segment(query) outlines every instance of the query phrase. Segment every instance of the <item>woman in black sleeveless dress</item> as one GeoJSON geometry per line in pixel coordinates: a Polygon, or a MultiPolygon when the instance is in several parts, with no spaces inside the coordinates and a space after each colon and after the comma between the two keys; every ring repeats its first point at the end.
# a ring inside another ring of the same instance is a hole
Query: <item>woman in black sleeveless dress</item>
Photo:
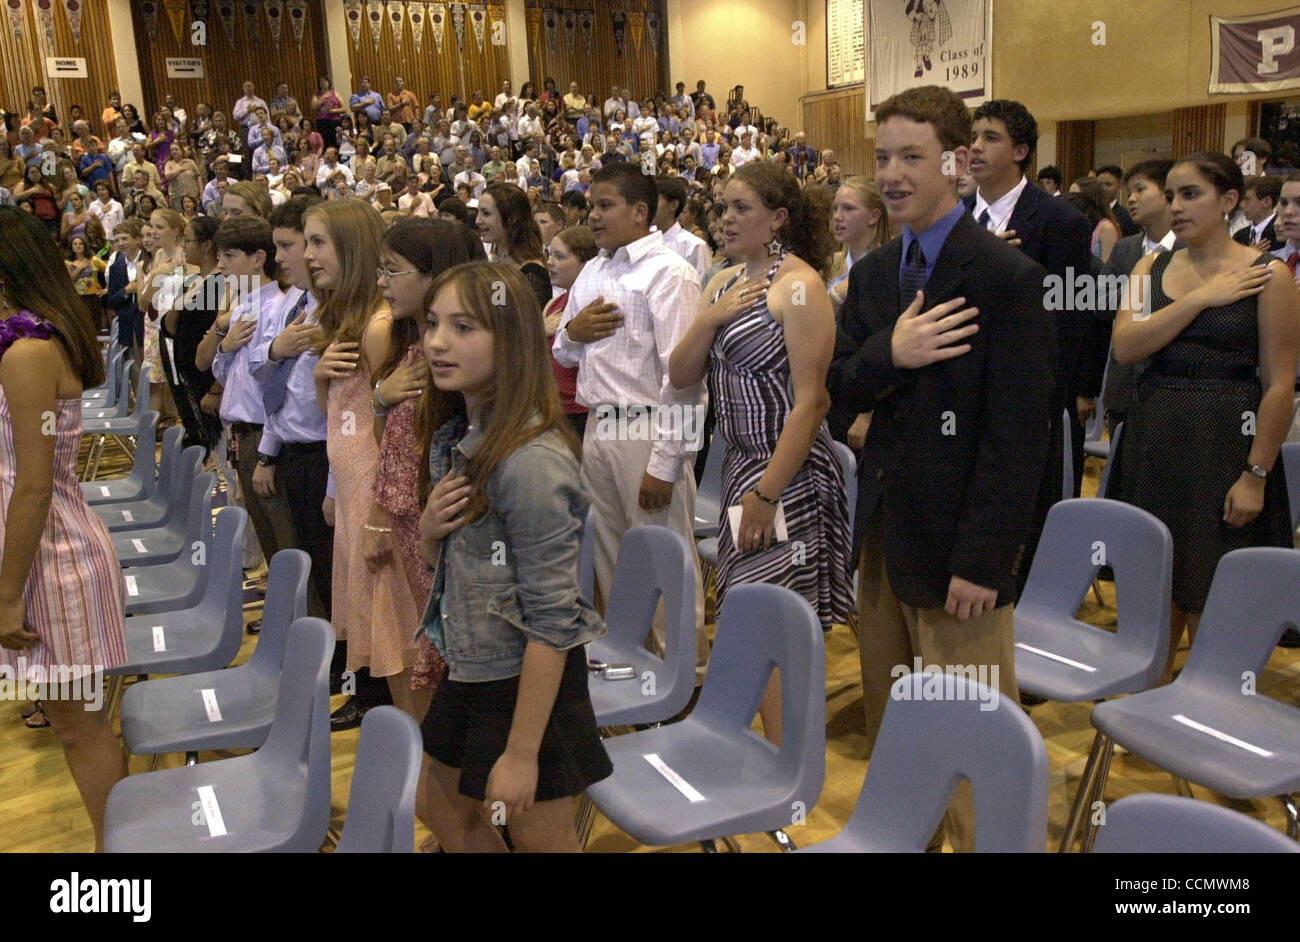
{"type": "Polygon", "coordinates": [[[1233,242],[1228,235],[1225,214],[1232,213],[1244,183],[1239,168],[1225,155],[1206,152],[1185,157],[1173,167],[1166,182],[1175,234],[1186,248],[1147,256],[1134,268],[1133,278],[1150,281],[1149,298],[1142,311],[1120,310],[1112,339],[1117,362],[1151,359],[1140,382],[1116,458],[1124,499],[1151,512],[1169,526],[1174,542],[1173,597],[1170,658],[1165,680],[1171,677],[1174,652],[1185,625],[1192,640],[1219,560],[1228,551],[1247,546],[1292,546],[1285,478],[1277,455],[1290,423],[1300,330],[1300,294],[1284,263],[1233,242]]]}

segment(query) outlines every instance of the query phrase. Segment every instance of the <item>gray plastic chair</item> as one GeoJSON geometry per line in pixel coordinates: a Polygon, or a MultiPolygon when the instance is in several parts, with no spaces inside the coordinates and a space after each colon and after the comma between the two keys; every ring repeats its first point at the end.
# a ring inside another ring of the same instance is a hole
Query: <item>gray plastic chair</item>
{"type": "Polygon", "coordinates": [[[219,580],[215,589],[223,605],[242,596],[221,593],[220,581],[233,571],[237,576],[242,573],[242,558],[241,543],[248,516],[242,508],[232,506],[220,509],[216,515],[216,533],[207,533],[202,546],[181,554],[174,562],[153,566],[123,568],[123,575],[126,582],[126,612],[128,616],[182,611],[199,605],[213,580],[219,580]]]}
{"type": "Polygon", "coordinates": [[[91,508],[105,523],[110,532],[114,533],[165,526],[174,513],[185,514],[188,508],[178,505],[174,497],[182,480],[198,474],[203,461],[203,448],[197,444],[181,451],[181,439],[184,433],[178,425],[165,431],[157,486],[148,499],[128,502],[96,505],[91,508]],[[179,434],[172,436],[171,432],[179,430],[179,434]]]}
{"type": "Polygon", "coordinates": [[[1093,849],[1095,853],[1300,853],[1300,844],[1259,821],[1225,807],[1185,797],[1161,794],[1139,794],[1120,799],[1106,808],[1105,822],[1099,829],[1093,849]]]}
{"type": "Polygon", "coordinates": [[[1288,442],[1281,445],[1281,456],[1286,477],[1291,524],[1293,534],[1300,525],[1300,442],[1288,442]]]}
{"type": "Polygon", "coordinates": [[[1074,498],[1074,481],[1072,441],[1073,437],[1072,420],[1068,411],[1063,410],[1063,456],[1062,479],[1062,500],[1068,500],[1074,498]]]}
{"type": "Polygon", "coordinates": [[[81,396],[83,410],[97,410],[116,407],[119,397],[119,387],[123,373],[127,372],[125,365],[126,351],[114,343],[105,353],[105,381],[99,386],[84,390],[81,396]]]}
{"type": "Polygon", "coordinates": [[[1124,422],[1119,422],[1107,443],[1107,451],[1104,456],[1105,462],[1102,469],[1097,492],[1095,496],[1099,498],[1107,497],[1109,492],[1110,479],[1113,466],[1112,457],[1118,450],[1123,430],[1124,422]]]}
{"type": "Polygon", "coordinates": [[[787,588],[766,584],[749,584],[732,589],[720,612],[710,668],[697,705],[683,721],[604,740],[615,769],[611,776],[587,789],[587,796],[618,827],[645,845],[665,846],[789,827],[797,810],[810,811],[820,796],[825,774],[825,660],[822,628],[807,601],[787,588]],[[750,728],[774,667],[780,670],[784,743],[779,749],[750,728]],[[646,759],[651,753],[704,798],[693,802],[646,759]]]}
{"type": "MultiPolygon", "coordinates": [[[[92,410],[89,416],[83,414],[82,435],[99,435],[120,436],[133,434],[139,423],[141,416],[149,410],[150,394],[149,370],[142,370],[137,385],[134,409],[128,413],[123,408],[118,415],[99,416],[93,413],[102,410],[92,410]]],[[[119,410],[126,400],[120,398],[115,410],[119,410]]]]}
{"type": "MultiPolygon", "coordinates": [[[[121,367],[116,374],[113,395],[98,403],[94,398],[88,401],[83,393],[82,407],[83,435],[91,431],[83,427],[89,422],[102,422],[112,419],[124,419],[130,415],[131,395],[130,370],[131,362],[120,359],[121,367]]],[[[145,389],[143,402],[146,409],[149,403],[147,374],[137,385],[137,397],[142,383],[145,389]]],[[[141,401],[137,398],[137,407],[141,401]]]]}
{"type": "Polygon", "coordinates": [[[397,707],[385,705],[369,710],[362,721],[345,823],[335,853],[414,853],[415,801],[423,754],[422,738],[417,723],[397,707]]]}
{"type": "Polygon", "coordinates": [[[109,795],[105,817],[105,850],[111,852],[317,852],[326,837],[330,818],[331,776],[329,730],[328,669],[335,643],[333,628],[323,619],[302,618],[289,631],[274,722],[263,747],[251,754],[197,765],[140,774],[118,781],[109,795]],[[214,835],[215,822],[199,804],[208,788],[217,803],[226,834],[214,835]]]}
{"type": "Polygon", "coordinates": [[[964,777],[972,784],[975,812],[975,847],[979,852],[1040,853],[1045,850],[1048,794],[1048,761],[1043,738],[1016,700],[958,673],[945,675],[917,672],[898,678],[893,687],[859,799],[845,828],[835,837],[802,852],[923,853],[942,820],[955,788],[964,777]],[[943,699],[933,699],[931,685],[941,676],[943,699]]]}
{"type": "MultiPolygon", "coordinates": [[[[307,583],[311,558],[302,550],[286,549],[274,554],[269,569],[261,632],[251,658],[240,666],[222,669],[238,651],[242,637],[242,572],[235,580],[223,607],[217,604],[218,593],[212,591],[194,614],[193,624],[186,624],[177,645],[191,645],[216,666],[203,672],[150,680],[127,687],[121,702],[122,739],[129,753],[155,755],[173,752],[196,753],[201,750],[258,748],[264,743],[274,717],[285,643],[290,625],[307,613],[307,583]],[[211,688],[220,707],[221,720],[212,721],[194,690],[211,688]],[[218,651],[211,642],[221,637],[218,651]]],[[[151,659],[132,665],[153,673],[179,673],[190,664],[174,665],[151,659]]],[[[149,632],[149,619],[128,619],[141,625],[142,632],[128,631],[128,651],[149,632]]]]}
{"type": "Polygon", "coordinates": [[[722,464],[727,444],[721,435],[715,433],[712,438],[704,469],[696,494],[694,513],[694,534],[697,539],[713,537],[717,534],[721,518],[722,464]]]}
{"type": "Polygon", "coordinates": [[[186,515],[171,513],[169,522],[161,527],[112,533],[111,538],[120,563],[124,566],[138,567],[166,564],[174,561],[185,551],[189,550],[211,530],[213,492],[216,475],[212,472],[205,472],[192,477],[182,476],[174,498],[177,504],[188,508],[186,515]]]}
{"type": "Polygon", "coordinates": [[[635,678],[609,681],[599,672],[589,673],[590,696],[598,725],[602,727],[661,723],[684,711],[694,690],[696,658],[696,606],[694,569],[690,546],[682,536],[661,526],[644,525],[631,528],[623,535],[605,613],[608,634],[588,644],[588,661],[634,666],[635,678]],[[644,647],[661,596],[664,604],[665,658],[659,658],[644,647]]]}
{"type": "MultiPolygon", "coordinates": [[[[1230,551],[1218,564],[1197,634],[1184,668],[1174,683],[1095,706],[1091,723],[1103,736],[1104,755],[1093,792],[1103,795],[1112,742],[1187,781],[1235,799],[1279,796],[1285,808],[1291,838],[1300,837],[1300,815],[1294,795],[1300,791],[1300,709],[1257,692],[1255,688],[1283,631],[1300,623],[1300,552],[1287,548],[1255,547],[1230,551]]],[[[1091,833],[1084,833],[1087,850],[1091,833]]]]}
{"type": "MultiPolygon", "coordinates": [[[[1086,702],[1146,690],[1160,680],[1168,657],[1173,546],[1168,528],[1150,513],[1129,504],[1102,498],[1062,500],[1050,509],[1023,594],[1015,607],[1016,677],[1020,690],[1059,702],[1086,702]],[[1117,602],[1117,631],[1110,631],[1082,622],[1075,616],[1099,569],[1098,558],[1113,568],[1117,602]]],[[[1094,798],[1080,786],[1060,847],[1066,851],[1075,840],[1084,810],[1094,798]]],[[[1082,782],[1087,782],[1103,750],[1103,737],[1096,735],[1082,782]]]]}
{"type": "Polygon", "coordinates": [[[109,480],[90,480],[79,483],[83,498],[92,506],[146,500],[153,495],[157,484],[156,449],[152,446],[156,439],[156,427],[159,415],[156,411],[148,411],[141,418],[141,423],[137,433],[137,442],[131,471],[127,477],[109,480]]]}

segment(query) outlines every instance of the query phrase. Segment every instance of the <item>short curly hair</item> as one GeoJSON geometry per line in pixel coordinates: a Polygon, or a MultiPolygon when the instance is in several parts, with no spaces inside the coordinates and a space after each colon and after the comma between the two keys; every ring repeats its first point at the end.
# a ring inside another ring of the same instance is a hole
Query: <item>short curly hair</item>
{"type": "Polygon", "coordinates": [[[917,122],[929,123],[933,126],[944,150],[954,150],[958,147],[969,147],[972,137],[972,121],[970,111],[962,100],[948,88],[932,85],[908,89],[888,98],[875,109],[875,120],[878,127],[892,117],[905,117],[917,122]]]}

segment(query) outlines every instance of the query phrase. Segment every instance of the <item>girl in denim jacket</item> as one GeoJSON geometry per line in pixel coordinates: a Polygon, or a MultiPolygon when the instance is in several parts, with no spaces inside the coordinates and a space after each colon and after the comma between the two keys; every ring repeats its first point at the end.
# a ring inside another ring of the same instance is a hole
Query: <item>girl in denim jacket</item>
{"type": "Polygon", "coordinates": [[[422,347],[434,379],[420,415],[420,440],[428,454],[430,492],[421,520],[421,551],[435,578],[421,628],[447,661],[448,673],[423,723],[424,748],[432,760],[426,800],[436,836],[446,851],[503,851],[505,847],[493,825],[507,824],[514,848],[524,851],[579,851],[571,799],[612,772],[588,696],[584,644],[604,633],[603,621],[577,589],[577,557],[588,501],[580,480],[577,441],[564,418],[549,361],[542,317],[533,291],[515,266],[477,261],[449,269],[430,285],[422,347]]]}

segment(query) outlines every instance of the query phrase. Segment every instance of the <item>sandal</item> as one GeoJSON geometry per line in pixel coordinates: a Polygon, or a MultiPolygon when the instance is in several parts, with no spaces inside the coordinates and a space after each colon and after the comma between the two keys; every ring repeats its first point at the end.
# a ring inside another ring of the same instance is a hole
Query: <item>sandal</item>
{"type": "Polygon", "coordinates": [[[40,701],[34,701],[31,709],[22,713],[24,724],[31,729],[40,729],[49,727],[50,723],[44,713],[40,701]]]}

